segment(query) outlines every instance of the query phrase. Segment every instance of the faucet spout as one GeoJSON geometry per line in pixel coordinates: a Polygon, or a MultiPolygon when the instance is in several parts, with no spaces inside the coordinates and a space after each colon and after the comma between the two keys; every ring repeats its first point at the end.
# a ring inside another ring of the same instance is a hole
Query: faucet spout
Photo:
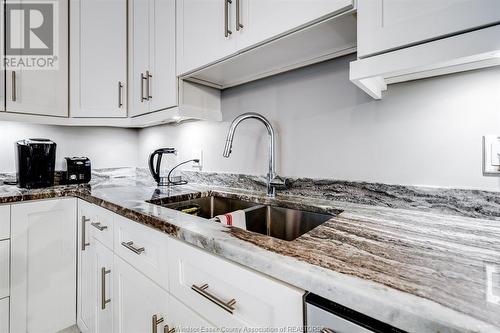
{"type": "Polygon", "coordinates": [[[267,188],[268,196],[274,197],[276,193],[276,187],[272,182],[277,178],[275,157],[276,153],[275,148],[276,143],[275,140],[275,134],[274,129],[271,123],[262,115],[258,113],[250,113],[242,114],[234,119],[230,126],[227,136],[223,154],[224,157],[228,158],[232,151],[232,147],[235,131],[238,125],[243,121],[247,119],[255,119],[259,121],[264,124],[267,130],[269,138],[269,169],[267,177],[267,188]]]}

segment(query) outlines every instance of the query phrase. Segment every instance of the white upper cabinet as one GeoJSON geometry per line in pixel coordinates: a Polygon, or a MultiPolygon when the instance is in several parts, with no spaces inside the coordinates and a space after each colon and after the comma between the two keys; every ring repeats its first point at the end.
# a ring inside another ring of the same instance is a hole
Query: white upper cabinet
{"type": "Polygon", "coordinates": [[[234,28],[235,17],[232,6],[227,0],[177,0],[177,20],[178,74],[182,74],[206,65],[225,57],[235,53],[237,49],[236,38],[234,28]]]}
{"type": "MultiPolygon", "coordinates": [[[[5,111],[5,71],[3,66],[1,66],[0,69],[0,111],[5,111]]],[[[4,18],[5,20],[4,11],[4,6],[0,6],[0,36],[4,36],[5,35],[4,28],[4,18]]],[[[4,38],[0,38],[0,51],[3,56],[5,53],[5,43],[4,38]]],[[[1,325],[0,327],[0,333],[1,331],[1,325]]]]}
{"type": "Polygon", "coordinates": [[[177,74],[183,79],[223,89],[351,53],[356,52],[356,25],[354,0],[181,0],[177,0],[178,64],[177,74]]]}
{"type": "Polygon", "coordinates": [[[498,53],[500,49],[500,0],[446,0],[440,1],[358,0],[358,60],[350,62],[350,80],[373,98],[380,99],[389,84],[499,65],[498,53]]]}
{"type": "Polygon", "coordinates": [[[129,115],[136,116],[177,106],[177,92],[175,38],[175,0],[131,0],[129,4],[129,76],[130,90],[129,115]]]}
{"type": "MultiPolygon", "coordinates": [[[[30,68],[10,69],[5,72],[6,74],[6,110],[11,112],[42,115],[68,117],[68,1],[64,0],[57,0],[53,12],[57,17],[57,25],[53,28],[58,29],[56,34],[53,35],[53,44],[54,56],[57,56],[57,65],[56,69],[38,69],[30,68]]],[[[19,53],[21,57],[30,55],[32,51],[27,45],[23,39],[20,45],[23,45],[19,53]]],[[[18,24],[19,32],[18,36],[24,36],[21,33],[26,27],[22,24],[18,24]]],[[[11,30],[14,26],[15,18],[12,19],[9,31],[11,35],[15,33],[11,30]]],[[[40,40],[41,47],[50,47],[40,40]]],[[[32,3],[37,1],[23,1],[21,2],[32,3]]],[[[13,12],[8,15],[14,15],[13,12]]],[[[0,86],[3,86],[3,81],[0,86]]]]}
{"type": "Polygon", "coordinates": [[[279,36],[304,27],[312,23],[353,8],[353,0],[271,0],[177,0],[178,38],[178,74],[184,74],[223,59],[247,48],[252,47],[279,36]]]}
{"type": "Polygon", "coordinates": [[[412,1],[390,0],[358,0],[358,57],[362,58],[371,55],[438,38],[455,34],[500,22],[500,0],[428,0],[412,1]]]}
{"type": "Polygon", "coordinates": [[[234,0],[233,4],[235,12],[235,22],[230,28],[237,31],[238,35],[238,49],[243,49],[261,43],[285,33],[298,29],[306,25],[347,10],[353,7],[353,0],[240,0],[234,0]]]}
{"type": "Polygon", "coordinates": [[[70,54],[71,58],[70,79],[70,112],[72,117],[127,117],[127,111],[126,99],[127,84],[127,0],[71,0],[70,13],[70,54]]]}

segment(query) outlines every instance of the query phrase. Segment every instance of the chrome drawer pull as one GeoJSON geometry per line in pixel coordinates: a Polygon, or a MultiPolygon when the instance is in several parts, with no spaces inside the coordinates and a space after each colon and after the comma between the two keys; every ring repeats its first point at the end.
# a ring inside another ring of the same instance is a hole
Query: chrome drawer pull
{"type": "Polygon", "coordinates": [[[336,333],[336,332],[328,328],[322,328],[320,331],[320,333],[336,333]]]}
{"type": "Polygon", "coordinates": [[[81,221],[81,250],[84,251],[85,251],[86,247],[90,245],[90,243],[87,243],[86,240],[86,222],[88,222],[91,220],[89,219],[88,219],[84,216],[82,216],[81,221]]]}
{"type": "Polygon", "coordinates": [[[175,333],[175,327],[171,329],[170,330],[169,325],[166,325],[165,324],[164,329],[163,333],[175,333]]]}
{"type": "Polygon", "coordinates": [[[225,1],[224,6],[224,34],[227,39],[232,33],[232,32],[229,28],[229,5],[232,4],[232,0],[223,0],[225,1]]]}
{"type": "Polygon", "coordinates": [[[105,226],[101,226],[101,223],[97,222],[95,223],[91,223],[91,225],[100,231],[103,231],[107,229],[109,227],[105,226]]]}
{"type": "Polygon", "coordinates": [[[133,241],[128,241],[130,242],[121,242],[121,245],[125,247],[135,253],[139,255],[146,250],[144,249],[146,248],[142,247],[138,248],[138,247],[133,246],[133,241]]]}
{"type": "Polygon", "coordinates": [[[151,89],[151,80],[153,76],[152,75],[149,71],[146,71],[146,79],[147,77],[146,85],[147,99],[148,101],[153,98],[150,91],[151,89]]]}
{"type": "Polygon", "coordinates": [[[157,326],[164,321],[164,319],[163,317],[158,319],[157,315],[153,315],[152,318],[152,333],[157,333],[157,326]]]}
{"type": "Polygon", "coordinates": [[[17,101],[17,92],[16,75],[16,71],[12,71],[11,76],[12,85],[11,90],[12,90],[11,93],[12,96],[11,97],[12,101],[15,102],[17,101]]]}
{"type": "Polygon", "coordinates": [[[147,84],[148,78],[148,77],[143,74],[145,73],[141,73],[141,85],[140,83],[141,89],[141,97],[140,101],[143,102],[148,100],[148,98],[147,97],[143,97],[145,96],[144,91],[144,87],[145,81],[147,84]]]}
{"type": "Polygon", "coordinates": [[[105,280],[106,275],[111,273],[111,270],[106,270],[105,267],[102,267],[101,270],[101,308],[103,311],[106,307],[106,304],[111,302],[111,299],[106,299],[106,278],[105,280]]]}
{"type": "Polygon", "coordinates": [[[243,28],[244,28],[244,26],[241,22],[240,13],[240,1],[242,0],[236,0],[236,30],[239,31],[243,28]]]}
{"type": "Polygon", "coordinates": [[[118,84],[118,108],[122,108],[123,106],[123,100],[122,95],[123,85],[121,81],[119,81],[118,84]]]}
{"type": "Polygon", "coordinates": [[[235,309],[234,305],[236,304],[236,300],[234,299],[228,300],[230,301],[225,302],[221,300],[217,297],[209,293],[207,290],[209,286],[208,284],[204,284],[201,286],[197,286],[193,284],[191,288],[193,290],[199,294],[217,305],[228,312],[232,314],[235,309]]]}

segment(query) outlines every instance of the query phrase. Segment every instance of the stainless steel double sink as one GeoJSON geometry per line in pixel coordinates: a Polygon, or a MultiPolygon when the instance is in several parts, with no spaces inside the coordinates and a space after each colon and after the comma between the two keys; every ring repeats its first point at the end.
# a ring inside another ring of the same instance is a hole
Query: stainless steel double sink
{"type": "Polygon", "coordinates": [[[152,203],[208,219],[238,210],[243,210],[246,215],[247,230],[270,236],[276,238],[289,241],[293,240],[322,224],[332,218],[334,214],[301,210],[296,209],[289,207],[283,207],[283,204],[276,205],[267,203],[263,204],[227,197],[215,195],[176,202],[165,203],[162,199],[149,201],[152,203]]]}

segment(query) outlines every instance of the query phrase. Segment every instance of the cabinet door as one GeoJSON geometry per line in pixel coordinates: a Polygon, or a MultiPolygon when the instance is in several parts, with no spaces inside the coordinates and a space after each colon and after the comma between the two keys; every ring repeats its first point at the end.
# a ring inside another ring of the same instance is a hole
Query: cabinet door
{"type": "Polygon", "coordinates": [[[176,59],[176,11],[175,0],[150,0],[153,5],[150,8],[151,26],[150,24],[151,32],[150,37],[151,41],[150,64],[150,76],[149,80],[150,90],[150,111],[156,111],[177,106],[177,94],[176,59]]]}
{"type": "Polygon", "coordinates": [[[12,205],[11,254],[11,271],[10,322],[11,332],[56,332],[76,324],[75,308],[76,302],[76,215],[76,199],[60,199],[26,203],[12,205]]]}
{"type": "Polygon", "coordinates": [[[0,241],[0,299],[9,296],[9,275],[10,267],[9,263],[10,259],[9,252],[10,254],[10,247],[9,240],[0,241]]]}
{"type": "MultiPolygon", "coordinates": [[[[19,113],[67,117],[68,113],[68,7],[68,0],[57,0],[53,8],[53,12],[56,16],[58,21],[58,33],[54,35],[53,46],[58,65],[56,69],[35,69],[30,67],[17,69],[7,70],[6,87],[6,110],[19,113]]],[[[18,36],[22,36],[25,28],[24,24],[15,25],[16,19],[12,21],[9,31],[12,37],[12,29],[16,25],[21,30],[18,36]]],[[[20,49],[19,53],[21,57],[31,57],[31,49],[20,49]]],[[[37,2],[46,3],[46,1],[40,0],[33,1],[22,0],[21,3],[28,3],[32,4],[37,2]]],[[[22,39],[22,45],[27,46],[22,39]]],[[[23,24],[23,19],[18,21],[23,24]]],[[[45,43],[41,41],[38,43],[45,43]]]]}
{"type": "MultiPolygon", "coordinates": [[[[235,31],[227,37],[225,37],[225,22],[224,17],[226,0],[177,0],[177,49],[178,74],[183,74],[221,59],[236,52],[236,44],[235,31]]],[[[235,17],[233,8],[234,2],[229,4],[228,19],[228,25],[229,29],[234,30],[235,17]]]]}
{"type": "Polygon", "coordinates": [[[0,299],[0,333],[9,333],[9,298],[2,298],[4,299],[0,299]]]}
{"type": "Polygon", "coordinates": [[[133,0],[129,2],[129,61],[130,67],[129,74],[130,98],[129,102],[130,108],[130,115],[133,116],[143,114],[150,112],[150,105],[146,90],[148,82],[150,71],[149,65],[150,61],[151,36],[150,21],[150,13],[153,1],[151,0],[133,0]]]}
{"type": "MultiPolygon", "coordinates": [[[[238,41],[238,49],[246,48],[273,38],[286,33],[297,29],[311,23],[348,10],[353,8],[353,0],[271,0],[234,0],[234,3],[240,3],[239,14],[240,19],[239,22],[243,27],[236,33],[238,41]]],[[[232,29],[236,29],[237,21],[232,29]]],[[[238,17],[236,12],[237,8],[235,7],[236,16],[238,17]]]]}
{"type": "Polygon", "coordinates": [[[163,322],[156,324],[158,332],[163,332],[164,326],[168,324],[167,312],[168,302],[168,293],[120,258],[114,255],[114,297],[116,300],[114,306],[114,324],[115,332],[126,333],[151,332],[154,318],[156,315],[156,322],[161,321],[163,322]]]}
{"type": "Polygon", "coordinates": [[[496,0],[442,0],[438,1],[432,0],[411,1],[391,0],[358,0],[358,56],[362,57],[426,41],[472,29],[500,22],[500,1],[496,0]]]}
{"type": "Polygon", "coordinates": [[[92,214],[90,210],[90,205],[80,200],[78,202],[78,241],[77,245],[78,253],[78,268],[77,291],[77,325],[82,333],[91,333],[95,332],[95,315],[97,304],[95,279],[94,278],[94,273],[96,270],[94,250],[95,248],[94,239],[91,234],[92,231],[90,226],[92,214]]]}
{"type": "Polygon", "coordinates": [[[95,333],[106,333],[113,332],[113,308],[115,305],[115,298],[113,294],[113,286],[112,288],[114,270],[113,263],[113,252],[98,241],[94,239],[93,242],[94,247],[93,252],[94,258],[93,260],[95,264],[94,268],[93,277],[95,288],[94,298],[95,324],[95,333]]]}
{"type": "Polygon", "coordinates": [[[76,117],[126,117],[127,41],[127,0],[71,0],[70,15],[71,28],[70,49],[71,60],[70,77],[70,100],[71,116],[76,117]]]}
{"type": "MultiPolygon", "coordinates": [[[[4,66],[0,66],[0,111],[5,111],[5,73],[4,66]]],[[[5,36],[4,27],[4,6],[0,6],[0,36],[5,36]]],[[[5,42],[4,38],[0,38],[0,51],[2,55],[5,55],[5,42]]],[[[0,332],[2,332],[0,326],[0,332]]]]}

